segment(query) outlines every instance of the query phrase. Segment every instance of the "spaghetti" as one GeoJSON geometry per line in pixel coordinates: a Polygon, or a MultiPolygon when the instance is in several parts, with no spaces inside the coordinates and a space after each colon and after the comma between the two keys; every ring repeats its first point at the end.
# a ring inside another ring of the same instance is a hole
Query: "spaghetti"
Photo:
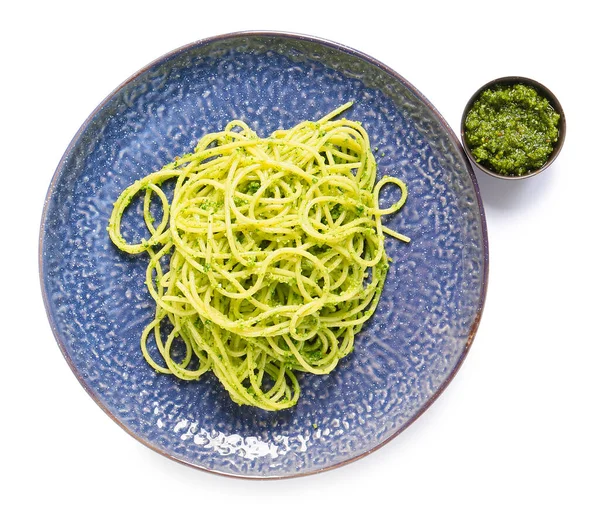
{"type": "Polygon", "coordinates": [[[149,257],[145,284],[156,304],[154,317],[141,334],[141,348],[146,361],[159,373],[169,373],[185,380],[196,380],[210,369],[236,403],[276,411],[296,405],[300,392],[296,371],[327,375],[353,348],[355,335],[375,311],[389,266],[384,246],[384,233],[406,242],[410,239],[382,225],[380,216],[398,211],[408,196],[404,182],[388,175],[376,181],[376,164],[365,129],[358,122],[336,117],[350,106],[349,102],[315,122],[305,121],[288,130],[279,130],[263,140],[242,121],[231,121],[223,131],[205,135],[193,151],[126,187],[115,203],[108,227],[110,238],[120,250],[132,254],[147,252],[149,257]],[[128,206],[138,194],[143,194],[143,216],[150,238],[128,244],[121,232],[121,221],[128,206]],[[400,187],[401,198],[385,210],[378,205],[380,189],[388,183],[400,187]],[[175,183],[171,200],[163,185],[169,181],[175,183]]]}

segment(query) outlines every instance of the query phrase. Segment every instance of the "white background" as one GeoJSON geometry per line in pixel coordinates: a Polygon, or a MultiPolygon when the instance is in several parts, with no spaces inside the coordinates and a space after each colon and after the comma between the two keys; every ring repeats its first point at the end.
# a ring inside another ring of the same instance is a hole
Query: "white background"
{"type": "Polygon", "coordinates": [[[0,8],[1,44],[0,120],[2,260],[0,424],[0,480],[7,489],[1,496],[0,525],[4,528],[268,528],[493,528],[600,528],[599,501],[600,446],[599,421],[600,345],[598,260],[600,181],[600,119],[598,18],[588,9],[594,2],[553,1],[396,2],[393,12],[382,2],[144,1],[56,2],[13,2],[0,8]],[[464,103],[481,84],[503,75],[521,75],[537,79],[555,92],[565,109],[568,130],[564,149],[555,164],[539,177],[511,183],[479,175],[490,238],[490,274],[487,300],[479,332],[463,367],[441,398],[408,430],[374,454],[341,469],[300,479],[259,482],[219,477],[172,462],[139,444],[107,417],[78,384],[57,347],[46,318],[38,280],[38,231],[44,198],[54,171],[71,138],[96,105],[126,78],[162,54],[193,41],[223,33],[247,29],[287,31],[314,35],[359,49],[393,68],[423,92],[457,132],[464,103]]]}

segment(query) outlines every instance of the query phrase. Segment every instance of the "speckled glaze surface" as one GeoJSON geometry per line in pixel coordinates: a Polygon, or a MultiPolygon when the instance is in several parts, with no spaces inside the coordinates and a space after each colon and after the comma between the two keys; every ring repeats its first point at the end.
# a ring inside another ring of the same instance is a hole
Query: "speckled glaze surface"
{"type": "Polygon", "coordinates": [[[443,119],[412,85],[377,61],[344,46],[306,36],[272,33],[243,33],[215,37],[181,48],[150,64],[114,91],[93,113],[74,138],[59,165],[49,188],[40,234],[40,270],[42,289],[50,322],[64,356],[86,390],[111,417],[137,439],[162,454],[198,468],[232,476],[260,478],[290,477],[322,471],[357,459],[386,443],[416,419],[444,389],[466,356],[480,320],[486,291],[488,259],[485,221],[475,178],[459,143],[443,119]],[[407,181],[410,197],[400,215],[385,218],[388,225],[413,238],[409,246],[388,238],[386,248],[393,261],[377,313],[357,338],[355,350],[328,376],[301,376],[302,395],[296,408],[276,413],[236,406],[211,374],[191,383],[155,373],[143,359],[139,349],[139,335],[153,313],[153,304],[144,286],[145,257],[122,255],[110,242],[105,228],[115,199],[129,183],[160,167],[177,155],[191,150],[200,137],[236,118],[246,120],[261,136],[304,119],[316,119],[348,100],[356,102],[346,116],[363,122],[376,149],[380,175],[391,174],[407,181]]]}

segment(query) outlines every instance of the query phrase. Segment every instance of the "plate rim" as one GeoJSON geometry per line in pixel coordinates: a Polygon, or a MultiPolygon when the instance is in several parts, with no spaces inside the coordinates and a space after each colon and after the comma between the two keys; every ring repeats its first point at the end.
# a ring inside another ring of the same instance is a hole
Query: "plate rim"
{"type": "Polygon", "coordinates": [[[194,469],[221,476],[249,480],[277,480],[297,478],[321,473],[348,465],[369,455],[386,445],[403,432],[428,410],[450,384],[462,366],[473,342],[480,324],[487,295],[489,272],[489,244],[486,218],[480,190],[476,176],[463,147],[456,134],[447,121],[424,94],[397,72],[377,59],[352,47],[324,38],[307,34],[284,31],[274,31],[246,30],[219,34],[194,41],[165,53],[148,63],[128,77],[107,95],[91,112],[75,134],[62,155],[51,180],[44,200],[38,238],[38,270],[42,296],[47,318],[56,341],[66,362],[81,385],[92,399],[115,423],[136,440],[153,451],[169,459],[194,469]],[[297,472],[287,475],[274,474],[265,476],[241,474],[213,469],[187,461],[180,457],[170,454],[140,437],[114,415],[103,403],[83,378],[75,366],[58,334],[58,327],[52,315],[49,298],[45,285],[44,262],[44,243],[48,210],[51,200],[69,156],[98,113],[111,101],[118,92],[156,66],[185,52],[215,43],[244,37],[251,38],[274,38],[312,42],[354,56],[375,66],[403,84],[420,99],[435,116],[460,155],[469,174],[474,188],[481,226],[483,256],[481,286],[475,315],[464,347],[454,367],[438,388],[409,420],[384,440],[373,447],[343,461],[314,470],[297,472]]]}

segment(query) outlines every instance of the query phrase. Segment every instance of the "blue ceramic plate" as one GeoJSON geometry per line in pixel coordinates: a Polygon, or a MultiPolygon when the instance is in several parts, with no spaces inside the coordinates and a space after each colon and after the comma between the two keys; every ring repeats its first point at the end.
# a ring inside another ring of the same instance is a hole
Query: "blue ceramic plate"
{"type": "Polygon", "coordinates": [[[475,178],[455,135],[432,105],[402,77],[374,59],[344,46],[310,37],[289,34],[252,32],[220,36],[194,43],[158,59],[117,88],[89,117],[68,147],[50,185],[41,225],[40,262],[42,289],[51,326],[65,358],[88,393],[123,428],[142,443],[164,455],[197,468],[232,476],[262,478],[289,477],[319,472],[355,460],[386,443],[413,422],[445,388],[465,358],[481,316],[486,291],[488,260],[486,226],[475,178]],[[237,118],[248,122],[262,137],[305,119],[316,119],[350,99],[356,103],[345,116],[363,122],[375,147],[380,173],[398,176],[408,183],[409,200],[399,215],[386,218],[386,224],[413,238],[409,246],[389,238],[385,246],[393,261],[376,315],[357,337],[355,350],[328,376],[302,375],[302,399],[294,409],[275,413],[234,405],[212,374],[196,382],[181,382],[174,377],[156,374],[144,361],[139,350],[140,333],[153,314],[153,305],[144,285],[145,257],[121,254],[108,239],[106,228],[113,202],[127,185],[193,148],[199,138],[237,118]]]}

